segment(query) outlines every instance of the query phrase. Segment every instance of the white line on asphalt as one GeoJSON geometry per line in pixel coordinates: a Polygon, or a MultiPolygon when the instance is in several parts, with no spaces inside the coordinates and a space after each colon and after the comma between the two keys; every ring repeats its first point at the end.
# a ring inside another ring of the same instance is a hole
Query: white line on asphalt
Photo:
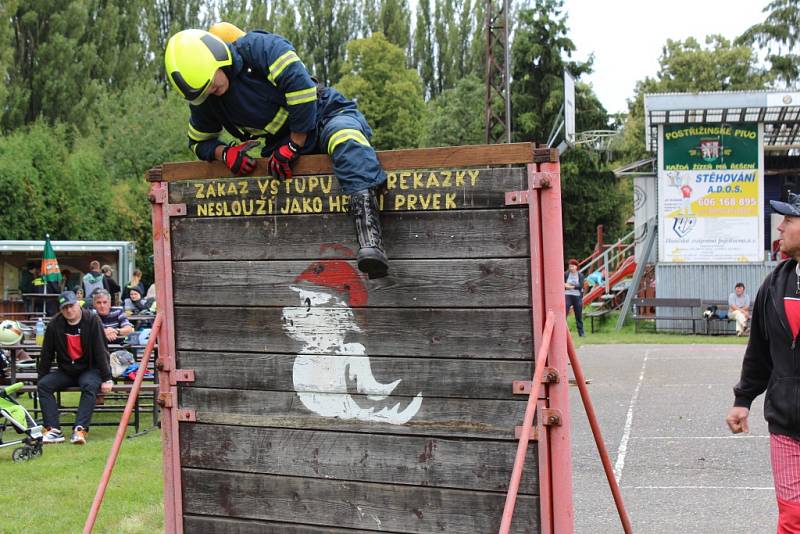
{"type": "Polygon", "coordinates": [[[717,387],[721,386],[728,387],[731,385],[730,384],[716,383],[688,383],[684,384],[652,384],[653,387],[700,387],[709,388],[713,386],[717,387]]]}
{"type": "Polygon", "coordinates": [[[770,486],[766,487],[734,486],[622,486],[622,489],[713,489],[736,490],[761,490],[774,491],[774,487],[770,486]]]}
{"type": "Polygon", "coordinates": [[[722,355],[716,356],[712,355],[696,356],[674,356],[667,354],[661,355],[661,357],[655,358],[659,361],[669,361],[690,360],[694,361],[705,360],[723,360],[742,359],[742,354],[741,353],[734,355],[722,355]]]}
{"type": "Polygon", "coordinates": [[[614,475],[617,482],[619,484],[624,466],[625,458],[627,451],[627,447],[630,436],[633,418],[633,411],[638,398],[643,381],[647,361],[650,350],[646,350],[645,353],[638,382],[630,402],[626,418],[623,434],[619,445],[617,458],[614,469],[614,475]]]}
{"type": "Polygon", "coordinates": [[[699,439],[709,440],[718,439],[735,439],[739,440],[744,439],[769,439],[769,435],[733,435],[729,436],[642,436],[632,437],[629,439],[646,440],[676,440],[699,439]]]}

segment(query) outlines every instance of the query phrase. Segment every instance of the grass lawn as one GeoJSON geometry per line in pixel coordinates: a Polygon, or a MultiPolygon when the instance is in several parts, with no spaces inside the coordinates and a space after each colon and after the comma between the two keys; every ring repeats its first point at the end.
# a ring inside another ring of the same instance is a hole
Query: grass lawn
{"type": "MultiPolygon", "coordinates": [[[[0,478],[7,488],[3,499],[6,521],[1,530],[13,526],[13,532],[52,532],[77,533],[82,531],[115,436],[117,428],[109,426],[92,426],[86,445],[76,446],[69,443],[71,425],[63,423],[62,428],[67,438],[64,443],[45,445],[43,455],[27,462],[15,463],[10,459],[14,447],[0,448],[0,478]]],[[[94,533],[146,533],[163,532],[163,500],[160,432],[153,431],[138,437],[124,440],[96,522],[94,533]]],[[[96,414],[92,421],[118,421],[121,414],[96,414]]],[[[70,405],[77,405],[78,392],[63,395],[70,405]]],[[[3,434],[4,441],[14,441],[17,435],[12,429],[3,434]]],[[[146,426],[150,421],[149,412],[142,415],[146,426]]],[[[127,435],[135,433],[133,427],[129,427],[127,435]]],[[[28,400],[25,405],[30,408],[28,400]]]]}
{"type": "Polygon", "coordinates": [[[619,332],[615,331],[616,324],[619,312],[611,312],[595,333],[590,333],[590,323],[589,319],[584,319],[585,338],[578,336],[574,321],[574,316],[570,314],[568,322],[576,347],[588,344],[737,344],[746,345],[748,337],[738,337],[734,335],[701,335],[670,333],[659,333],[651,331],[634,333],[634,325],[632,320],[628,318],[619,332]]]}

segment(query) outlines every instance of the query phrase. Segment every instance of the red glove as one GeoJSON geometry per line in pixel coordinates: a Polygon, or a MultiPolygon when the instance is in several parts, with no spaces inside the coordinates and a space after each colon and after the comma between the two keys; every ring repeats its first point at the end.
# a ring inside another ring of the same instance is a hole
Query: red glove
{"type": "Polygon", "coordinates": [[[252,173],[256,167],[256,160],[248,155],[247,152],[259,144],[259,142],[251,140],[238,145],[227,146],[223,151],[223,160],[228,168],[237,176],[248,175],[252,173]]]}
{"type": "Polygon", "coordinates": [[[268,167],[273,178],[288,179],[292,177],[292,171],[291,166],[292,162],[298,158],[299,147],[291,141],[278,147],[271,155],[268,163],[268,167]]]}

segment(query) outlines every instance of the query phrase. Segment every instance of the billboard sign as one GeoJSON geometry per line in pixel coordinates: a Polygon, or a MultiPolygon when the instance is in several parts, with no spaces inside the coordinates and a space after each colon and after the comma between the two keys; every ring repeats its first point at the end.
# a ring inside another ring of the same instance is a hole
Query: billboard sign
{"type": "Polygon", "coordinates": [[[731,124],[665,125],[660,127],[659,162],[659,262],[706,262],[719,263],[764,261],[763,188],[762,130],[759,124],[731,124]]]}

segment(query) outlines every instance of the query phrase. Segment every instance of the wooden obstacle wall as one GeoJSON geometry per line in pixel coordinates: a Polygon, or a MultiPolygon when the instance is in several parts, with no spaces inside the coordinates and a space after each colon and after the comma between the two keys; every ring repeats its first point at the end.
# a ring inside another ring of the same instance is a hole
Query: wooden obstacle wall
{"type": "MultiPolygon", "coordinates": [[[[265,177],[184,179],[193,172],[175,166],[169,186],[169,204],[186,204],[185,213],[171,218],[173,304],[177,368],[195,370],[195,382],[180,384],[179,408],[193,410],[197,420],[180,422],[180,454],[185,532],[338,532],[479,533],[497,532],[516,450],[513,428],[521,423],[527,397],[512,394],[512,380],[531,380],[533,360],[528,207],[505,207],[505,192],[528,189],[527,166],[467,167],[454,162],[430,170],[389,170],[386,188],[381,197],[384,238],[391,265],[390,276],[379,280],[354,279],[339,267],[357,248],[352,220],[345,212],[347,200],[331,175],[300,176],[284,182],[265,177]],[[400,380],[386,399],[365,378],[364,357],[376,383],[384,385],[400,380]],[[413,416],[403,423],[372,419],[378,411],[391,412],[413,416]],[[326,293],[341,300],[319,306],[301,298],[326,293]],[[326,406],[314,412],[314,401],[326,406]]],[[[539,514],[536,446],[529,449],[512,532],[538,532],[539,514]]]]}

